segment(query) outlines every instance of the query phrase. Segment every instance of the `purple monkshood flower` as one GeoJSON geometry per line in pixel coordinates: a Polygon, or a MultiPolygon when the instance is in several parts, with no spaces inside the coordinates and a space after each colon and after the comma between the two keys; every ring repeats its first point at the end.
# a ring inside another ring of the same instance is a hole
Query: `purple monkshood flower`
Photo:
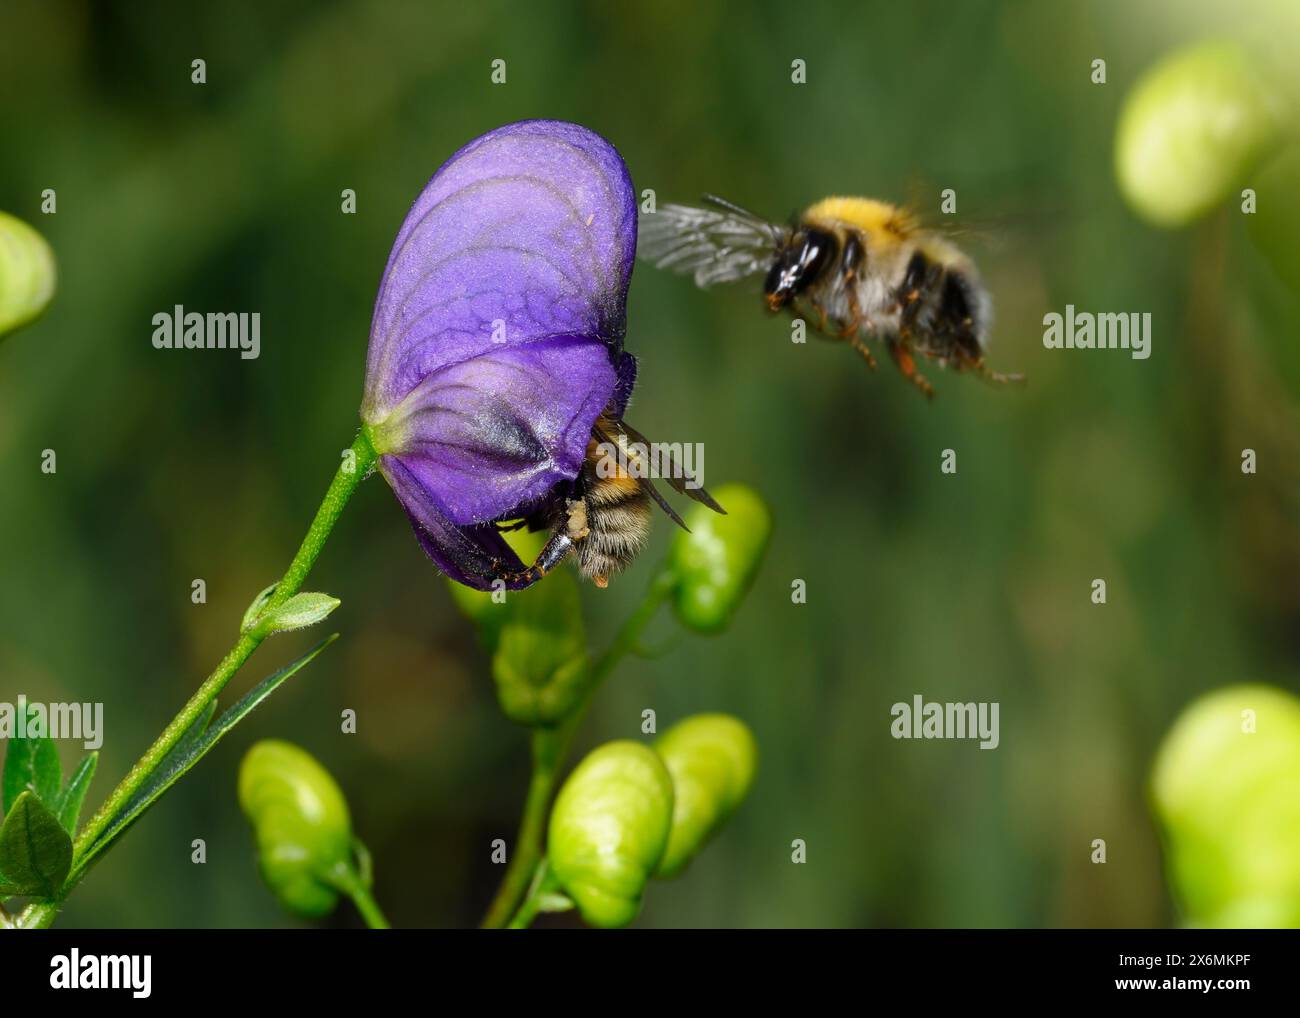
{"type": "Polygon", "coordinates": [[[379,457],[377,465],[406,511],[425,553],[453,580],[485,590],[499,573],[524,567],[491,523],[521,517],[559,484],[578,475],[594,423],[606,405],[621,413],[633,386],[636,361],[622,350],[626,299],[636,246],[637,210],[631,179],[613,145],[584,127],[557,121],[533,120],[503,126],[466,144],[443,165],[419,194],[398,232],[379,290],[371,328],[361,420],[379,457]]]}

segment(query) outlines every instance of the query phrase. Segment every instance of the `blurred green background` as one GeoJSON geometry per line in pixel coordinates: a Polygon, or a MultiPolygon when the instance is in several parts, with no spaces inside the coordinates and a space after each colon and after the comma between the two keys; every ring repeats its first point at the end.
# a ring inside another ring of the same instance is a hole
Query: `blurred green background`
{"type": "MultiPolygon", "coordinates": [[[[282,572],[356,426],[371,303],[396,228],[424,181],[466,139],[524,116],[572,119],[605,134],[662,202],[714,190],[777,219],[831,192],[931,203],[954,187],[962,219],[996,223],[968,241],[996,300],[992,367],[1030,376],[1023,391],[930,371],[940,395],[929,407],[886,363],[874,377],[844,348],[799,344],[741,288],[708,293],[642,265],[632,279],[628,347],[642,358],[632,422],[657,440],[704,442],[707,481],[745,480],[768,498],[777,527],[767,563],[731,630],[712,640],[682,635],[662,658],[628,662],[598,697],[580,746],[637,734],[645,706],[666,725],[690,712],[726,710],[752,725],[762,756],[751,799],[682,879],[649,890],[642,925],[1140,926],[1176,923],[1145,795],[1151,754],[1180,709],[1204,690],[1243,679],[1300,689],[1300,344],[1300,304],[1252,246],[1236,204],[1182,232],[1160,232],[1139,222],[1119,198],[1111,163],[1116,114],[1131,82],[1168,49],[1210,35],[1284,48],[1300,28],[1293,4],[1154,3],[695,4],[89,3],[7,0],[0,15],[0,206],[42,229],[59,257],[60,289],[47,317],[0,346],[0,700],[104,701],[107,738],[91,800],[97,804],[229,646],[247,601],[282,572]],[[925,698],[1001,702],[1001,748],[890,739],[891,704],[925,698]],[[262,314],[262,356],[153,350],[151,317],[176,305],[262,314]],[[1042,349],[1042,314],[1065,307],[1153,313],[1153,356],[1042,349]],[[1089,604],[1092,578],[1108,580],[1109,604],[1089,604]],[[942,449],[958,450],[958,474],[939,473],[942,449]],[[40,215],[42,189],[57,189],[58,214],[40,215]],[[807,580],[808,604],[790,604],[791,579],[807,580]],[[1257,450],[1259,474],[1242,476],[1242,448],[1257,450]],[[341,189],[356,189],[358,214],[340,214],[341,189]],[[790,864],[791,839],[806,839],[807,865],[790,864]],[[792,59],[807,60],[808,84],[790,84],[792,59]],[[190,603],[193,578],[207,580],[208,604],[190,603]],[[192,59],[207,61],[207,85],[190,83],[192,59]],[[507,60],[507,84],[489,83],[493,59],[507,60]],[[44,448],[57,450],[58,474],[40,473],[44,448]],[[1108,863],[1089,862],[1094,838],[1107,840],[1108,863]],[[1089,81],[1093,59],[1107,60],[1107,84],[1089,81]]],[[[289,924],[259,880],[234,791],[238,758],[257,737],[289,738],[315,755],[338,777],[376,862],[377,895],[396,926],[472,925],[499,879],[489,842],[513,836],[527,778],[526,733],[499,716],[485,656],[381,480],[359,491],[307,585],[343,598],[329,625],[344,637],[266,704],[133,830],[68,902],[63,926],[271,926],[289,924]],[[339,733],[342,709],[358,711],[357,735],[339,733]],[[190,864],[190,841],[207,840],[208,864],[190,864]]],[[[649,553],[606,591],[584,589],[592,640],[599,647],[639,599],[670,533],[661,518],[649,553]]],[[[276,637],[235,681],[224,701],[315,641],[305,633],[276,637]]],[[[666,614],[650,638],[675,639],[666,614]]],[[[346,907],[328,922],[357,925],[346,907]]]]}

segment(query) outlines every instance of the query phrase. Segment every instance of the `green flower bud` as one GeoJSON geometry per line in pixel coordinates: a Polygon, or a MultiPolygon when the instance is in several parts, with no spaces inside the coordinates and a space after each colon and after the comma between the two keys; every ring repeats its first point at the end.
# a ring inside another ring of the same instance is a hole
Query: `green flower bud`
{"type": "Polygon", "coordinates": [[[43,312],[54,294],[56,279],[56,269],[52,251],[42,235],[25,222],[0,211],[0,338],[34,319],[43,312]]]}
{"type": "Polygon", "coordinates": [[[557,796],[549,822],[548,855],[552,873],[590,925],[605,928],[623,927],[639,913],[642,893],[667,844],[673,812],[673,783],[659,755],[645,745],[625,740],[608,743],[591,752],[573,771],[557,796]]]}
{"type": "Polygon", "coordinates": [[[1256,61],[1232,43],[1210,42],[1175,52],[1147,71],[1127,96],[1117,126],[1115,161],[1120,190],[1137,213],[1158,226],[1172,227],[1185,225],[1237,193],[1245,177],[1280,140],[1283,109],[1280,94],[1256,71],[1256,61]]]}
{"type": "MultiPolygon", "coordinates": [[[[532,726],[555,724],[567,717],[577,704],[588,662],[579,588],[570,570],[556,570],[542,581],[523,591],[478,591],[448,579],[448,587],[457,606],[477,626],[484,645],[493,655],[492,670],[502,711],[513,721],[532,726]]],[[[524,562],[535,561],[548,535],[520,530],[507,532],[504,537],[524,562]]]]}
{"type": "Polygon", "coordinates": [[[684,719],[662,734],[654,744],[673,781],[674,801],[672,823],[668,844],[654,875],[665,879],[678,875],[740,805],[752,785],[757,763],[757,745],[748,727],[734,717],[723,714],[701,714],[684,719]]]}
{"type": "Polygon", "coordinates": [[[568,570],[554,573],[534,587],[509,595],[512,603],[498,631],[492,669],[502,710],[512,721],[532,726],[555,724],[567,717],[578,704],[588,665],[585,634],[578,583],[568,570]]]}
{"type": "Polygon", "coordinates": [[[747,592],[761,563],[771,532],[771,519],[766,505],[751,488],[731,483],[712,492],[728,514],[720,515],[698,505],[685,518],[691,532],[677,532],[669,556],[669,566],[677,578],[674,594],[674,607],[679,621],[688,628],[703,633],[715,633],[724,629],[747,592]]]}
{"type": "Polygon", "coordinates": [[[347,804],[340,789],[328,772],[309,753],[287,742],[267,739],[254,745],[242,760],[238,780],[238,794],[242,810],[253,827],[262,876],[285,910],[305,918],[319,918],[333,911],[339,892],[327,879],[330,874],[353,867],[353,841],[347,804]]]}
{"type": "MultiPolygon", "coordinates": [[[[542,582],[526,591],[504,592],[479,591],[448,578],[446,583],[456,605],[464,615],[478,627],[485,645],[490,649],[495,647],[499,630],[517,597],[545,586],[542,582]]],[[[548,534],[521,529],[502,534],[505,540],[524,562],[533,562],[541,552],[548,534]]]]}
{"type": "Polygon", "coordinates": [[[1153,807],[1166,833],[1166,852],[1171,881],[1190,923],[1209,926],[1300,926],[1300,700],[1284,691],[1261,685],[1227,687],[1201,698],[1184,712],[1162,743],[1152,772],[1153,807]]]}

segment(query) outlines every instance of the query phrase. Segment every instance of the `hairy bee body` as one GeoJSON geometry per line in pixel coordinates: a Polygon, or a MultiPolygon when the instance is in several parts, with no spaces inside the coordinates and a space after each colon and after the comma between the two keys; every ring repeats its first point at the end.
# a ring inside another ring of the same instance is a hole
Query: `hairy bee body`
{"type": "Polygon", "coordinates": [[[954,245],[933,232],[920,229],[908,213],[892,205],[866,199],[834,198],[819,202],[804,213],[799,225],[833,238],[833,246],[821,273],[809,280],[799,296],[826,319],[826,323],[841,335],[847,330],[890,343],[907,343],[917,352],[945,364],[979,361],[985,351],[992,304],[972,262],[954,245]]]}
{"type": "MultiPolygon", "coordinates": [[[[655,487],[637,452],[626,444],[627,437],[647,447],[646,439],[619,418],[610,406],[598,417],[590,436],[581,467],[573,481],[559,485],[521,521],[508,525],[498,524],[503,530],[526,524],[530,530],[550,530],[551,537],[533,565],[521,573],[500,575],[512,587],[534,583],[571,553],[581,574],[599,587],[607,587],[610,577],[625,569],[642,550],[648,538],[653,514],[652,503],[657,505],[680,527],[686,526],[655,487]],[[611,449],[621,448],[626,458],[611,455],[611,449]]],[[[725,512],[701,486],[685,484],[689,479],[684,472],[665,478],[674,489],[720,513],[725,512]]]]}
{"type": "Polygon", "coordinates": [[[902,207],[867,198],[833,197],[816,202],[785,227],[774,225],[719,198],[705,198],[719,210],[664,204],[643,229],[640,254],[658,266],[692,274],[700,287],[764,274],[763,293],[768,311],[789,310],[829,337],[845,340],[874,368],[876,364],[867,340],[881,341],[903,374],[929,396],[934,393],[927,380],[916,371],[914,353],[955,370],[972,370],[993,381],[1019,380],[990,371],[984,364],[992,313],[992,302],[972,261],[955,245],[936,231],[925,229],[902,207]]]}
{"type": "Polygon", "coordinates": [[[576,500],[570,500],[566,510],[569,525],[580,523],[587,533],[576,542],[576,561],[580,572],[599,586],[606,586],[609,577],[623,570],[644,547],[650,530],[652,513],[650,496],[642,480],[632,476],[624,467],[602,470],[600,466],[605,455],[598,435],[593,433],[575,491],[580,509],[573,508],[576,500]],[[574,511],[580,514],[579,521],[572,518],[574,511]]]}

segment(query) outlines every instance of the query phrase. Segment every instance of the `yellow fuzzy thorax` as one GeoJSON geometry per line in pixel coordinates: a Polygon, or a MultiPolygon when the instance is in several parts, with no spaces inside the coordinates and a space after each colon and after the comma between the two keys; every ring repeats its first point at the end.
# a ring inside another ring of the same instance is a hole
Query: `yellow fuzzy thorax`
{"type": "Polygon", "coordinates": [[[905,238],[916,229],[916,223],[911,213],[895,205],[872,199],[852,197],[830,197],[816,203],[808,208],[804,215],[805,221],[824,228],[832,228],[837,225],[853,227],[867,234],[878,242],[892,239],[896,242],[905,238]]]}

